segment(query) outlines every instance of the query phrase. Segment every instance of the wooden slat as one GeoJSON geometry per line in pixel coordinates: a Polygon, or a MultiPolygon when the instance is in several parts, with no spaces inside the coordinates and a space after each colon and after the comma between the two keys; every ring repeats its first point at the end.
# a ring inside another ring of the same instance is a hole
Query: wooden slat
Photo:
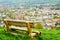
{"type": "Polygon", "coordinates": [[[7,23],[10,25],[18,26],[23,27],[27,27],[27,24],[23,24],[11,23],[7,23]]]}
{"type": "MultiPolygon", "coordinates": [[[[9,21],[7,21],[9,25],[21,26],[23,26],[27,27],[27,23],[23,22],[17,22],[13,21],[15,22],[9,21]]],[[[30,23],[30,26],[33,27],[34,27],[34,23],[30,23]]]]}
{"type": "Polygon", "coordinates": [[[20,20],[15,20],[9,19],[4,19],[5,22],[7,20],[8,24],[11,25],[19,26],[25,25],[23,26],[28,26],[24,24],[27,24],[28,21],[30,23],[30,27],[35,27],[34,24],[40,21],[32,21],[20,20]],[[21,24],[22,24],[23,25],[21,25],[21,24]]]}
{"type": "Polygon", "coordinates": [[[27,31],[27,27],[20,27],[10,26],[11,29],[23,30],[27,31]]]}

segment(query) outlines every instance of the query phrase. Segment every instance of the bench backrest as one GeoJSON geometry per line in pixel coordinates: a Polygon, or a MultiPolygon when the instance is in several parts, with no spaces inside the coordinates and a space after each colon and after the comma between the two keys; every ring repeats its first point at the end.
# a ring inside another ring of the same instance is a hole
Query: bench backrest
{"type": "Polygon", "coordinates": [[[6,24],[7,30],[8,31],[10,26],[14,26],[18,27],[16,26],[23,27],[27,27],[27,30],[30,34],[32,32],[31,27],[34,27],[34,23],[31,21],[31,22],[23,20],[16,20],[8,19],[4,19],[4,23],[6,24]]]}
{"type": "Polygon", "coordinates": [[[39,31],[33,30],[31,28],[39,28],[39,29],[42,28],[42,25],[38,21],[37,22],[35,21],[34,23],[33,21],[25,21],[25,20],[11,20],[11,19],[4,19],[4,22],[6,24],[7,31],[10,31],[10,28],[8,28],[12,26],[13,27],[13,26],[16,26],[16,27],[19,26],[19,29],[20,27],[24,27],[25,28],[26,27],[30,37],[31,37],[32,40],[35,40],[35,38],[34,35],[36,35],[36,34],[41,34],[39,31]],[[37,23],[37,27],[34,27],[36,22],[37,23]],[[36,31],[36,32],[35,31],[36,31]],[[34,33],[35,32],[35,33],[34,33]]]}
{"type": "MultiPolygon", "coordinates": [[[[28,21],[22,20],[10,20],[12,19],[8,20],[6,19],[5,18],[4,23],[9,25],[9,26],[13,25],[14,26],[26,27],[28,27],[27,22],[28,24],[28,21]]],[[[34,23],[32,21],[30,22],[29,22],[31,27],[34,27],[34,23]]]]}

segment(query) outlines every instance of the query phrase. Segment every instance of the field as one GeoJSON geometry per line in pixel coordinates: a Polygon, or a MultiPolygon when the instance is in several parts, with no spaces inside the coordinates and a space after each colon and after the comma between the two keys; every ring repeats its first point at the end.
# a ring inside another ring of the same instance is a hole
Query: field
{"type": "MultiPolygon", "coordinates": [[[[39,40],[37,39],[42,40],[60,40],[60,30],[52,29],[54,30],[41,30],[42,32],[42,37],[43,38],[39,39],[38,35],[37,38],[36,36],[37,40],[39,40]]],[[[14,36],[9,33],[4,32],[5,27],[4,29],[4,27],[0,27],[0,40],[30,40],[30,39],[27,35],[24,37],[18,36],[14,36]]]]}

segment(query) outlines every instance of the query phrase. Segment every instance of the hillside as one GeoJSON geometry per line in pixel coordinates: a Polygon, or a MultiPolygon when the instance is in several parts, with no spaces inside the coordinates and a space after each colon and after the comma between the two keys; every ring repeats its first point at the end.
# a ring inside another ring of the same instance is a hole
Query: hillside
{"type": "Polygon", "coordinates": [[[22,0],[24,1],[20,0],[16,1],[18,0],[0,0],[0,6],[18,6],[23,5],[27,5],[40,4],[44,4],[53,5],[60,4],[60,0],[22,0]]]}

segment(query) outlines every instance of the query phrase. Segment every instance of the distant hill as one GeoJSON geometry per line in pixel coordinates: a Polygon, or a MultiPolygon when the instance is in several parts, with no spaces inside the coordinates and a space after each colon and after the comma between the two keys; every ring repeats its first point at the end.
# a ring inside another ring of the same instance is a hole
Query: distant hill
{"type": "Polygon", "coordinates": [[[59,4],[60,6],[60,0],[0,0],[0,6],[17,6],[26,5],[24,6],[28,5],[27,6],[29,5],[38,4],[51,5],[58,5],[59,4]]]}

